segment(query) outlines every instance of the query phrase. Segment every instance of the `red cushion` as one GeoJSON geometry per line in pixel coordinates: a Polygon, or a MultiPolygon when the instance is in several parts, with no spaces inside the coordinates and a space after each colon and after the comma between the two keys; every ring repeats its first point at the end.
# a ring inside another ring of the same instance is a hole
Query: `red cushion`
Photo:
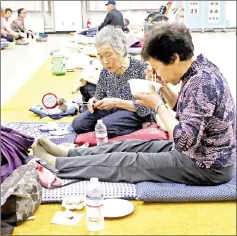
{"type": "MultiPolygon", "coordinates": [[[[168,134],[164,131],[160,129],[157,128],[157,125],[151,125],[151,126],[141,129],[130,134],[109,139],[109,143],[110,142],[121,140],[167,140],[169,139],[168,134]]],[[[85,143],[89,143],[90,146],[95,146],[96,144],[95,132],[91,132],[87,133],[78,135],[76,140],[75,143],[80,145],[85,143]]]]}

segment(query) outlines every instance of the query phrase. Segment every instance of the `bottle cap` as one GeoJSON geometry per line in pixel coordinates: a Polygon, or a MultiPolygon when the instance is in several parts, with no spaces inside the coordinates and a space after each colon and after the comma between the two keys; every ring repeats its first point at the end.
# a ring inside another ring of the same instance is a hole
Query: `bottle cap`
{"type": "Polygon", "coordinates": [[[44,167],[40,165],[38,167],[39,172],[43,172],[44,167]]]}
{"type": "Polygon", "coordinates": [[[92,178],[91,177],[90,182],[92,184],[97,184],[99,182],[98,178],[94,178],[96,177],[92,178]]]}
{"type": "Polygon", "coordinates": [[[97,121],[98,124],[102,124],[103,123],[102,119],[98,120],[97,121]]]}

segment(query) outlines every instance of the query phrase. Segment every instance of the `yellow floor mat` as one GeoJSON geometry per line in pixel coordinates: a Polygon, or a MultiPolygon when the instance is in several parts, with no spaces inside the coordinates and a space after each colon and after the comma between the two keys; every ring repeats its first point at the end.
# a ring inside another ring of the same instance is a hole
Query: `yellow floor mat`
{"type": "MultiPolygon", "coordinates": [[[[189,203],[185,204],[147,204],[137,201],[132,201],[135,205],[136,209],[132,215],[124,218],[113,220],[105,220],[105,229],[97,235],[235,235],[236,231],[236,218],[235,203],[197,203],[193,204],[189,203]]],[[[41,205],[35,214],[36,218],[35,220],[26,222],[22,225],[15,228],[14,235],[91,235],[91,233],[86,230],[86,221],[84,216],[80,223],[74,227],[53,225],[49,223],[56,211],[64,210],[59,204],[51,205],[41,205]]],[[[85,214],[85,209],[77,212],[79,214],[85,214]]]]}
{"type": "MultiPolygon", "coordinates": [[[[59,96],[65,97],[66,99],[70,99],[73,97],[71,93],[72,89],[76,83],[76,82],[79,77],[79,71],[72,72],[68,72],[65,76],[58,76],[52,75],[51,70],[51,63],[48,59],[40,68],[32,77],[32,78],[25,83],[18,91],[15,95],[11,97],[7,103],[1,108],[1,117],[3,122],[16,122],[14,121],[23,122],[38,122],[53,121],[49,118],[40,119],[38,115],[36,115],[29,111],[30,107],[34,104],[38,104],[42,105],[42,97],[47,93],[53,93],[59,96]]],[[[70,121],[74,118],[70,117],[65,117],[59,121],[70,121]]]]}
{"type": "MultiPolygon", "coordinates": [[[[145,204],[139,201],[134,201],[136,209],[134,213],[127,217],[119,219],[105,221],[105,229],[97,235],[236,235],[236,202],[208,203],[195,203],[177,204],[171,203],[145,204]]],[[[50,61],[48,60],[32,77],[26,84],[22,86],[16,94],[6,103],[2,109],[1,115],[4,122],[31,122],[48,121],[51,119],[47,118],[40,120],[39,118],[28,111],[32,104],[41,104],[41,98],[45,93],[50,92],[63,96],[69,99],[71,98],[71,90],[79,76],[78,72],[67,73],[67,75],[58,77],[51,74],[50,69],[50,61]]],[[[48,205],[41,205],[35,213],[36,219],[32,221],[27,221],[22,225],[15,228],[14,235],[86,235],[91,234],[86,229],[85,217],[76,227],[64,226],[60,226],[49,224],[56,211],[61,210],[60,204],[50,204],[48,205]]],[[[60,121],[72,121],[72,117],[61,119],[60,121]]]]}

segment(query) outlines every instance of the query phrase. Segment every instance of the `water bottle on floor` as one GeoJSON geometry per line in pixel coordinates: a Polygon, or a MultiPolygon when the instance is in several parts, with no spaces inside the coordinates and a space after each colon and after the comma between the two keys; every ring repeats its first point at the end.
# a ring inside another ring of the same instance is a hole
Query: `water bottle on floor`
{"type": "Polygon", "coordinates": [[[99,120],[98,120],[96,125],[95,130],[97,145],[99,145],[103,144],[108,143],[108,140],[107,129],[102,120],[103,119],[99,120]]]}
{"type": "Polygon", "coordinates": [[[103,205],[103,190],[101,185],[99,182],[98,178],[91,178],[89,184],[87,188],[86,199],[86,211],[87,227],[89,231],[93,232],[97,232],[103,229],[104,229],[104,224],[103,205]]]}

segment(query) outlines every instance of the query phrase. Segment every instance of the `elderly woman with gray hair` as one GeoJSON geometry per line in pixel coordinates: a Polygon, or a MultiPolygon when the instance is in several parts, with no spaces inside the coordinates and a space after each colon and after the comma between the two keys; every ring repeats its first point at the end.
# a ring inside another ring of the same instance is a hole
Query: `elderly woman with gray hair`
{"type": "Polygon", "coordinates": [[[152,110],[143,106],[136,104],[135,98],[131,94],[130,87],[128,81],[131,79],[145,79],[145,71],[147,67],[146,63],[128,57],[127,52],[127,42],[126,37],[121,28],[112,26],[107,26],[98,33],[96,37],[96,46],[98,55],[101,62],[104,67],[101,72],[96,89],[95,96],[89,100],[88,110],[84,112],[74,119],[72,126],[77,134],[89,132],[94,130],[97,120],[103,118],[103,121],[107,128],[108,136],[110,138],[131,133],[141,128],[143,122],[154,120],[154,118],[152,110]]]}

